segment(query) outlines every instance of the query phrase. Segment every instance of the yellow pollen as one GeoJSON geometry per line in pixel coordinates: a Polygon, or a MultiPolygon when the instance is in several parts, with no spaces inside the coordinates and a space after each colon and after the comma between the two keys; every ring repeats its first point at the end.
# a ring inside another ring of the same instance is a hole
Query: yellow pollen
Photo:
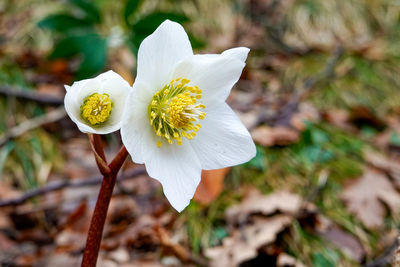
{"type": "Polygon", "coordinates": [[[93,126],[102,124],[110,117],[112,109],[112,102],[108,94],[101,94],[95,93],[85,98],[80,108],[81,117],[93,126]]]}
{"type": "Polygon", "coordinates": [[[157,146],[161,147],[163,139],[170,144],[176,143],[178,145],[182,145],[182,136],[190,140],[194,138],[202,125],[194,123],[205,118],[206,114],[203,110],[205,109],[205,105],[196,102],[202,97],[202,92],[199,87],[190,85],[190,80],[183,78],[177,78],[168,83],[160,90],[155,93],[148,106],[148,114],[150,123],[155,132],[158,137],[157,146]]]}

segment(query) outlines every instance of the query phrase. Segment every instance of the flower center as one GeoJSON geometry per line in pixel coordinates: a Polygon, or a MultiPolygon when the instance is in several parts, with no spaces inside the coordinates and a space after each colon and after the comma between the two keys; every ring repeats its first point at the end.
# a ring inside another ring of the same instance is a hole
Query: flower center
{"type": "Polygon", "coordinates": [[[110,116],[112,109],[112,102],[110,99],[108,94],[102,94],[94,93],[84,99],[83,103],[80,107],[81,117],[92,125],[98,125],[105,122],[110,116]]]}
{"type": "Polygon", "coordinates": [[[206,112],[200,111],[206,107],[202,104],[197,102],[202,96],[202,91],[196,86],[189,86],[187,85],[190,81],[186,79],[177,78],[166,85],[160,90],[155,93],[148,107],[148,114],[150,122],[155,132],[160,139],[157,143],[157,147],[161,147],[163,138],[170,144],[172,144],[175,138],[177,145],[182,145],[182,137],[185,137],[190,140],[195,136],[197,131],[201,128],[201,125],[196,122],[205,118],[206,112]]]}

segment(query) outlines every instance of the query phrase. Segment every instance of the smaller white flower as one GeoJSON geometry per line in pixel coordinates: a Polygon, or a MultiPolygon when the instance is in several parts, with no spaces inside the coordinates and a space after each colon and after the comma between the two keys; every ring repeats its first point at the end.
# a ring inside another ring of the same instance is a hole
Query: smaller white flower
{"type": "Polygon", "coordinates": [[[65,85],[66,93],[64,100],[65,109],[72,121],[77,124],[79,130],[85,133],[106,134],[119,130],[121,127],[121,121],[125,106],[125,102],[129,93],[132,89],[130,85],[119,75],[112,71],[108,71],[94,78],[80,81],[74,82],[72,86],[65,85]]]}

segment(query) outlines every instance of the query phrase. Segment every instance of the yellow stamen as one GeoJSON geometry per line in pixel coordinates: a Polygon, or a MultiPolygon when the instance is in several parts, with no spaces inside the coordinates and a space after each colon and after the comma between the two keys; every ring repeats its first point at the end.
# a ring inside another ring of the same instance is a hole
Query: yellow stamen
{"type": "MultiPolygon", "coordinates": [[[[190,80],[183,78],[177,78],[168,83],[160,90],[155,93],[148,107],[148,112],[151,124],[156,134],[160,138],[166,140],[170,145],[175,140],[178,145],[182,145],[182,136],[190,140],[194,138],[201,127],[201,124],[195,124],[193,123],[205,118],[206,114],[202,109],[205,109],[205,105],[196,102],[202,97],[202,90],[200,90],[198,86],[189,86],[190,80]]],[[[158,143],[162,141],[157,141],[157,145],[159,148],[158,143]]]]}
{"type": "Polygon", "coordinates": [[[83,103],[80,108],[81,117],[93,126],[102,124],[110,117],[112,109],[112,102],[108,94],[102,94],[94,93],[84,99],[83,103]]]}

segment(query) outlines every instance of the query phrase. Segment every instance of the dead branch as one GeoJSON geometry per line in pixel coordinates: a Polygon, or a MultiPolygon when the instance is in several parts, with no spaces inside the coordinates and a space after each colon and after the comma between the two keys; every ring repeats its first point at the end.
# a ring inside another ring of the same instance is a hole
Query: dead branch
{"type": "MultiPolygon", "coordinates": [[[[68,187],[73,188],[78,188],[88,186],[92,186],[100,184],[104,178],[100,175],[91,177],[77,180],[63,180],[51,182],[42,187],[30,190],[25,193],[17,198],[0,200],[0,207],[20,205],[33,198],[39,196],[55,191],[68,187]]],[[[140,175],[146,174],[146,171],[144,167],[139,167],[137,168],[128,170],[120,174],[117,179],[117,183],[119,182],[137,177],[140,175]]]]}
{"type": "Polygon", "coordinates": [[[0,136],[0,146],[4,144],[9,140],[18,137],[31,130],[39,127],[46,124],[58,121],[66,116],[66,112],[64,108],[64,106],[61,106],[41,116],[39,116],[29,120],[27,120],[12,128],[4,134],[0,136]]]}
{"type": "Polygon", "coordinates": [[[42,104],[58,106],[63,104],[63,98],[61,98],[53,96],[47,94],[39,93],[33,90],[25,91],[27,90],[22,90],[18,88],[9,86],[0,86],[0,95],[16,97],[24,100],[33,101],[42,104]]]}

